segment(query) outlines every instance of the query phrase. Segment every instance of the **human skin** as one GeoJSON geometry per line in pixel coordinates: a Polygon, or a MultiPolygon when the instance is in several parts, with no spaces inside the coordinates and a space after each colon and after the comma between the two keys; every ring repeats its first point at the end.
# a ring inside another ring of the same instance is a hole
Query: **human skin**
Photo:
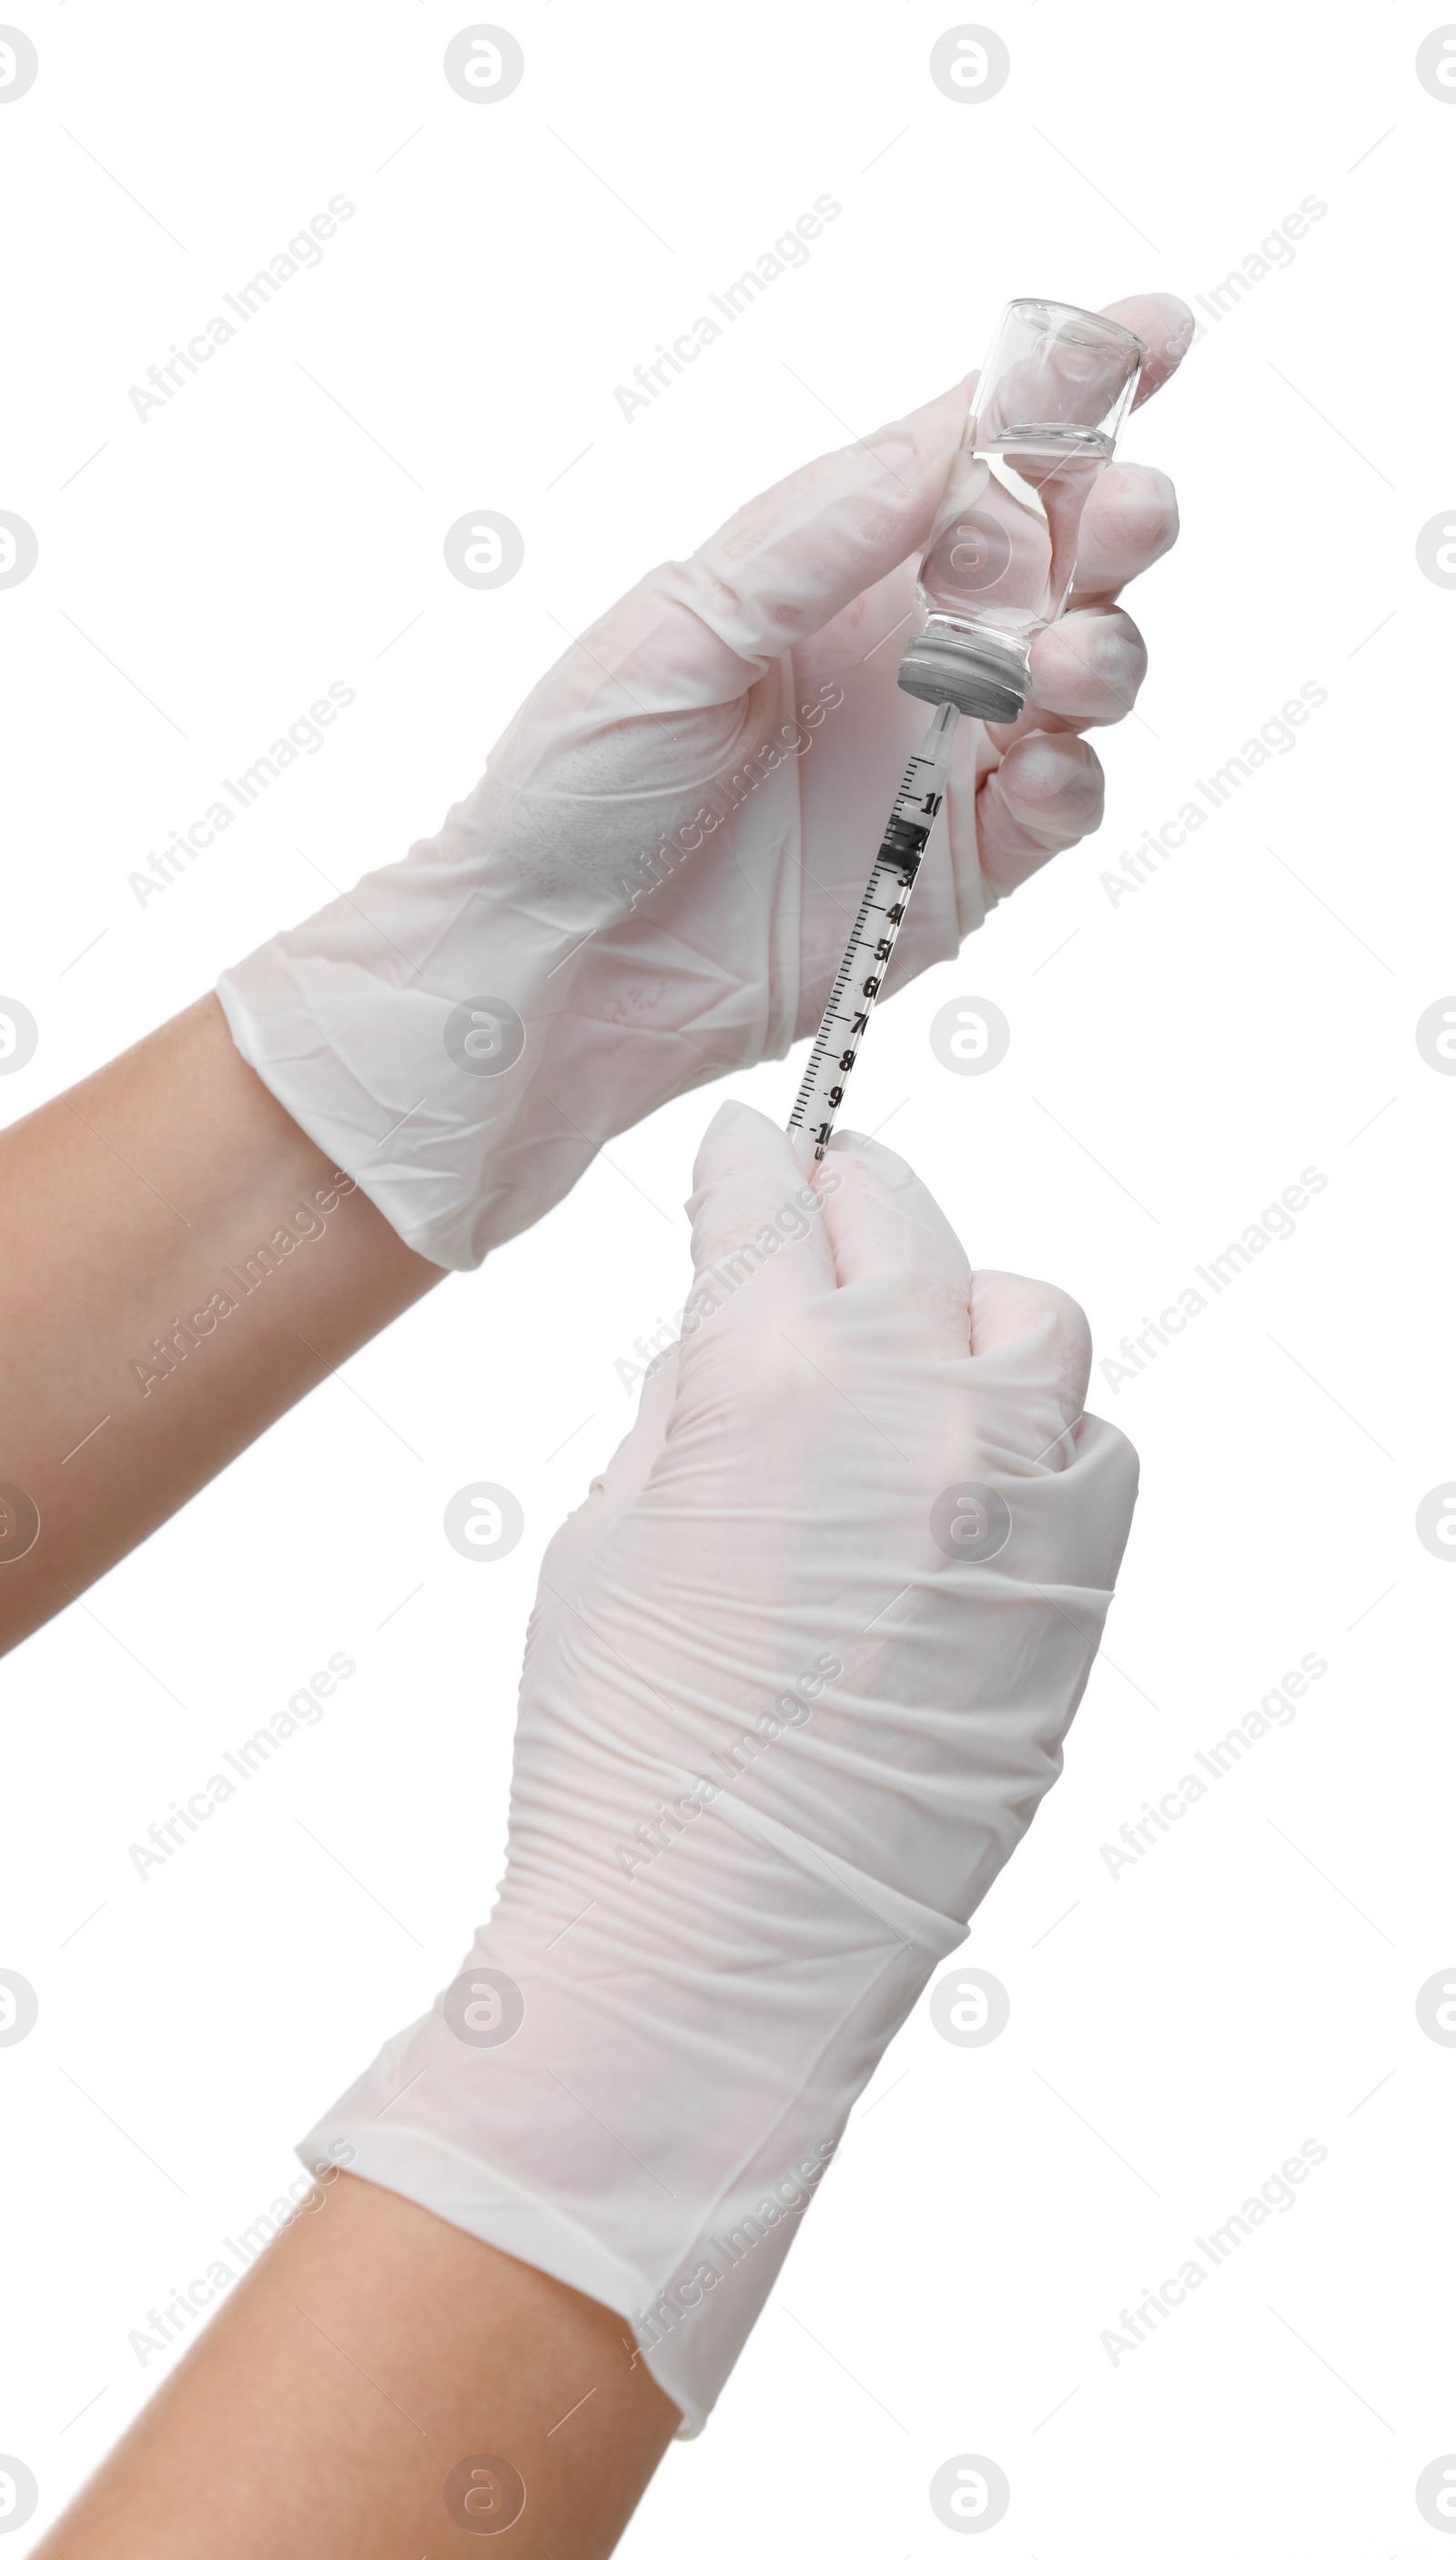
{"type": "Polygon", "coordinates": [[[239,1055],[216,998],[209,995],[92,1075],[0,1136],[0,1185],[12,1233],[26,1244],[0,1261],[0,1480],[30,1496],[44,1526],[33,1545],[0,1569],[0,1648],[15,1645],[142,1541],[269,1424],[445,1275],[404,1245],[360,1190],[342,1197],[334,1169],[239,1055]],[[306,1216],[319,1235],[300,1239],[247,1294],[234,1273],[302,1206],[333,1192],[336,1206],[306,1216]],[[166,1338],[177,1315],[196,1339],[169,1373],[148,1347],[166,1338]],[[237,1302],[207,1333],[189,1323],[218,1291],[237,1302]],[[132,1372],[133,1360],[153,1374],[148,1385],[132,1372]]]}
{"type": "Polygon", "coordinates": [[[515,2560],[596,2560],[613,2549],[680,2420],[613,2312],[390,2191],[344,2173],[314,2191],[296,2220],[269,2245],[66,2513],[35,2548],[35,2560],[441,2560],[480,2551],[495,2494],[486,2476],[474,2484],[474,2528],[452,2521],[445,2486],[453,2473],[455,2511],[472,2484],[459,2466],[488,2474],[488,2458],[504,2459],[525,2483],[525,2504],[499,2545],[515,2560]]]}

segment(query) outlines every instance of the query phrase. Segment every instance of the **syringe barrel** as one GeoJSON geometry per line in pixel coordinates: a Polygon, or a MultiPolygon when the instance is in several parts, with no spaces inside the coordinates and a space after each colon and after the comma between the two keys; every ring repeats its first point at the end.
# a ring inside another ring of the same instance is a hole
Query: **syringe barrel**
{"type": "Polygon", "coordinates": [[[941,805],[957,717],[953,707],[940,707],[919,749],[910,757],[883,838],[805,1070],[788,1128],[811,1138],[817,1160],[824,1156],[874,1006],[882,990],[924,849],[941,805]]]}

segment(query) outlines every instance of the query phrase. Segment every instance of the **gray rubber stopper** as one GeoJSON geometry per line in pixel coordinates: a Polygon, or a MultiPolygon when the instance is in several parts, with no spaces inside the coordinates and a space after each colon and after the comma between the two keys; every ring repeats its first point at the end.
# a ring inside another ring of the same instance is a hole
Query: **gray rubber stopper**
{"type": "Polygon", "coordinates": [[[933,705],[952,704],[961,714],[1000,723],[1014,723],[1027,698],[1027,686],[1019,684],[1004,662],[980,654],[973,641],[927,632],[912,640],[904,652],[897,674],[897,685],[908,694],[933,705]]]}

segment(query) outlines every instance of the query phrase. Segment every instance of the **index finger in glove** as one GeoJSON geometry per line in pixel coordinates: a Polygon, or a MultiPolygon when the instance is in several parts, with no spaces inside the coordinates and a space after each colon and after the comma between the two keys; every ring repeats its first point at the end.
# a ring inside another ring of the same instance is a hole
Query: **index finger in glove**
{"type": "MultiPolygon", "coordinates": [[[[1088,1386],[1091,1337],[1076,1302],[1045,1283],[998,1273],[972,1275],[961,1243],[927,1188],[900,1157],[872,1139],[841,1131],[832,1144],[816,1213],[782,1221],[783,1244],[772,1242],[774,1206],[790,1200],[798,1161],[789,1137],[745,1105],[728,1104],[715,1117],[700,1153],[693,1200],[695,1265],[700,1279],[684,1329],[683,1378],[687,1382],[701,1363],[694,1335],[739,1345],[725,1374],[745,1385],[751,1370],[741,1362],[742,1328],[796,1342],[795,1314],[849,1307],[852,1293],[866,1302],[860,1351],[872,1360],[985,1363],[981,1381],[1001,1412],[1001,1436],[1023,1464],[1058,1470],[1066,1463],[1088,1386]],[[873,1310],[863,1283],[892,1282],[873,1310]]],[[[772,1378],[780,1371],[776,1354],[767,1362],[772,1378]]]]}
{"type": "Polygon", "coordinates": [[[894,1279],[896,1325],[903,1338],[937,1359],[982,1361],[1017,1411],[1010,1437],[1022,1459],[1058,1469],[1066,1463],[1072,1431],[1082,1415],[1090,1371],[1091,1342],[1085,1315],[1073,1299],[1048,1283],[1001,1272],[972,1273],[960,1240],[928,1189],[901,1157],[871,1138],[840,1131],[831,1143],[831,1161],[843,1170],[843,1187],[825,1200],[825,1215],[841,1289],[873,1276],[894,1279]]]}
{"type": "MultiPolygon", "coordinates": [[[[1172,481],[1161,471],[1122,462],[1104,471],[1090,493],[1079,528],[1077,561],[1071,601],[1110,600],[1126,581],[1148,567],[1174,545],[1180,525],[1172,481]]],[[[1102,315],[1123,325],[1143,340],[1146,351],[1133,407],[1140,408],[1172,377],[1192,344],[1196,323],[1190,308],[1176,295],[1157,293],[1130,297],[1102,306],[1102,315]]]]}
{"type": "Polygon", "coordinates": [[[840,1287],[887,1275],[896,1282],[897,1314],[911,1322],[926,1351],[940,1359],[964,1359],[970,1344],[971,1272],[962,1244],[927,1189],[904,1160],[873,1138],[840,1130],[831,1141],[831,1160],[843,1187],[825,1199],[825,1217],[840,1287]]]}
{"type": "Polygon", "coordinates": [[[787,1305],[834,1287],[834,1262],[814,1185],[785,1133],[748,1105],[728,1100],[719,1107],[705,1134],[694,1169],[695,1189],[688,1202],[696,1286],[686,1314],[703,1318],[716,1298],[731,1299],[749,1281],[753,1306],[787,1305]]]}
{"type": "Polygon", "coordinates": [[[581,1506],[559,1532],[552,1551],[576,1562],[590,1556],[606,1527],[642,1492],[668,1435],[685,1349],[704,1324],[754,1278],[753,1307],[790,1306],[834,1286],[834,1262],[814,1187],[785,1135],[750,1107],[728,1100],[721,1105],[705,1133],[695,1166],[695,1188],[687,1206],[693,1225],[694,1286],[682,1311],[682,1338],[647,1365],[636,1419],[581,1506]]]}
{"type": "Polygon", "coordinates": [[[1101,307],[1101,315],[1129,329],[1142,340],[1146,351],[1133,403],[1136,411],[1171,378],[1191,346],[1197,323],[1188,305],[1178,296],[1162,291],[1122,298],[1101,307]]]}

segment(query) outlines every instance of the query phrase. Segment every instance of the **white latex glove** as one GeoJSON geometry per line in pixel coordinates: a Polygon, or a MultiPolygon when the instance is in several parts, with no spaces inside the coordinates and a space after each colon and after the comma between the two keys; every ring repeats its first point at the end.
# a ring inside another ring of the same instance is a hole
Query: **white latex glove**
{"type": "MultiPolygon", "coordinates": [[[[294,1119],[363,1188],[410,1247],[449,1268],[465,1268],[546,1211],[578,1179],[601,1143],[679,1092],[785,1050],[816,1028],[892,799],[928,714],[893,682],[902,646],[919,623],[913,576],[964,421],[971,381],[864,442],[816,460],[741,510],[690,560],[660,565],[581,637],[536,688],[492,751],[484,778],[435,838],[225,974],[218,991],[239,1048],[294,1119]]],[[[1095,487],[1083,517],[1075,610],[1035,644],[1032,699],[1014,730],[960,722],[954,769],[890,973],[890,988],[954,952],[996,898],[1101,821],[1102,771],[1078,730],[1125,717],[1146,669],[1142,639],[1113,597],[1176,539],[1174,491],[1161,472],[1115,464],[1095,487]]],[[[1109,306],[1151,346],[1142,397],[1169,377],[1193,333],[1186,306],[1160,294],[1109,306]]]]}
{"type": "Polygon", "coordinates": [[[1091,1349],[1081,1311],[1054,1288],[999,1274],[975,1275],[932,1198],[901,1160],[867,1139],[838,1137],[813,1192],[787,1138],[746,1106],[728,1104],[707,1132],[691,1204],[696,1281],[684,1341],[649,1379],[636,1427],[547,1551],[522,1680],[505,1882],[463,1972],[427,2017],[399,2036],[299,2149],[304,2160],[333,2158],[618,2311],[692,2434],[702,2425],[754,2320],[856,2098],[937,1964],[948,1955],[1059,1770],[1063,1739],[1091,1666],[1132,1515],[1137,1461],[1120,1431],[1082,1412],[1091,1349]]]}

